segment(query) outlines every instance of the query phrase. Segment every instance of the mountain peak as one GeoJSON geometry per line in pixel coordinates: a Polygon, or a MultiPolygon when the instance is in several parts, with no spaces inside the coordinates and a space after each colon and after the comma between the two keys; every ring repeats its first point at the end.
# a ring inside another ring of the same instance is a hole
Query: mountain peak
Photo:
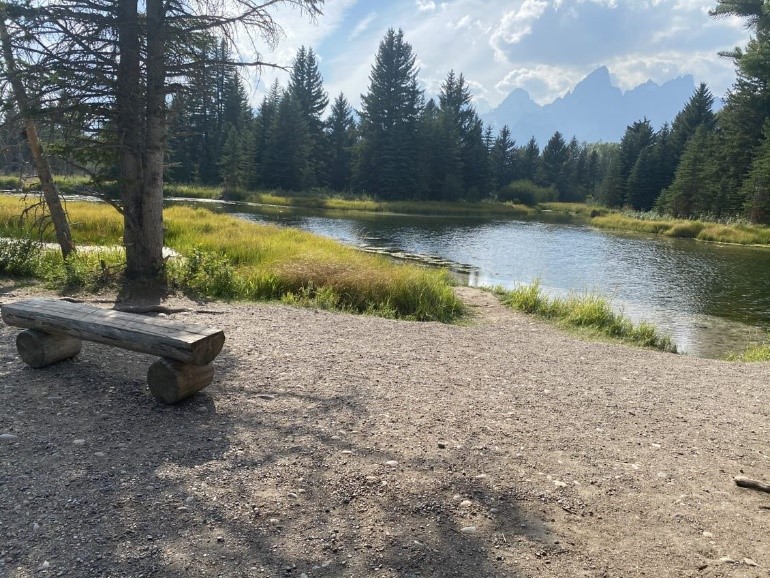
{"type": "Polygon", "coordinates": [[[511,92],[498,107],[483,115],[483,120],[498,129],[507,124],[511,130],[513,137],[522,142],[528,140],[533,134],[539,143],[544,144],[558,129],[566,138],[574,135],[579,141],[596,142],[619,142],[627,126],[646,116],[656,127],[672,121],[694,92],[695,86],[692,75],[684,75],[668,81],[660,85],[650,80],[624,93],[612,83],[610,70],[605,66],[600,66],[585,77],[567,94],[542,107],[536,104],[525,90],[519,88],[511,92]]]}

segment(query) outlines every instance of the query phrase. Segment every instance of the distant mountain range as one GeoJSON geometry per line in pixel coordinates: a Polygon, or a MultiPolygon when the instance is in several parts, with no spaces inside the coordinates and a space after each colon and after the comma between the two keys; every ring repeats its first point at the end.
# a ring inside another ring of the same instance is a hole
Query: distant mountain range
{"type": "Polygon", "coordinates": [[[656,130],[666,122],[670,123],[696,90],[692,75],[681,76],[659,86],[651,80],[625,92],[612,85],[609,70],[605,67],[600,67],[588,75],[567,94],[551,103],[542,106],[533,101],[527,91],[518,88],[507,96],[498,107],[480,115],[484,122],[493,126],[496,131],[507,124],[518,144],[523,146],[533,135],[542,149],[557,129],[568,142],[574,135],[579,141],[594,142],[619,142],[627,126],[646,117],[656,130]]]}

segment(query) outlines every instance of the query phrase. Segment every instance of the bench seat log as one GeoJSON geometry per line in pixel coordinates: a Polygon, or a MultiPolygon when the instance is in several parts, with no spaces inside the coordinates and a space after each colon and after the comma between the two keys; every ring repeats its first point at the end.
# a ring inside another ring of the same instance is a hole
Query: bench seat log
{"type": "Polygon", "coordinates": [[[70,302],[33,299],[14,303],[3,304],[1,308],[3,321],[9,325],[55,335],[64,335],[78,339],[91,341],[166,358],[198,366],[204,366],[212,362],[222,349],[224,342],[224,334],[221,330],[183,323],[163,318],[152,318],[70,302]]]}
{"type": "Polygon", "coordinates": [[[33,299],[0,306],[3,321],[7,324],[26,329],[17,336],[17,348],[23,361],[33,368],[40,368],[76,355],[81,351],[82,339],[161,357],[149,369],[147,379],[151,393],[160,401],[167,404],[175,403],[208,386],[212,382],[214,370],[212,362],[222,349],[225,335],[221,330],[181,323],[163,318],[153,318],[69,302],[33,299]]]}

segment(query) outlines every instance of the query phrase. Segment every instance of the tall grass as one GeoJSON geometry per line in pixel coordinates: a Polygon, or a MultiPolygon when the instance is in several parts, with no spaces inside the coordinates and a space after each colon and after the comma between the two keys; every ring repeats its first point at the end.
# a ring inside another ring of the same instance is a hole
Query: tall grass
{"type": "Polygon", "coordinates": [[[504,304],[514,309],[543,318],[565,328],[573,329],[593,335],[617,339],[630,344],[676,353],[676,346],[668,336],[661,335],[651,324],[642,322],[636,325],[629,319],[613,310],[609,301],[602,297],[594,294],[578,295],[574,294],[564,298],[549,297],[543,293],[538,281],[530,285],[522,285],[512,290],[495,289],[495,292],[504,304]]]}
{"type": "Polygon", "coordinates": [[[605,215],[596,216],[590,220],[591,225],[601,228],[646,233],[679,238],[692,238],[704,241],[748,245],[770,245],[770,227],[764,226],[739,223],[733,224],[723,224],[699,220],[671,219],[645,215],[627,215],[616,212],[605,215]]]}
{"type": "MultiPolygon", "coordinates": [[[[173,207],[163,212],[166,243],[186,258],[168,263],[168,281],[174,286],[203,296],[236,299],[281,299],[291,302],[423,321],[430,320],[450,322],[463,314],[463,306],[453,291],[449,274],[444,271],[397,263],[382,256],[366,254],[337,242],[299,230],[256,224],[199,208],[173,207]]],[[[35,260],[31,275],[61,288],[95,288],[118,279],[124,259],[122,251],[106,249],[97,253],[80,252],[65,263],[56,252],[44,252],[35,260]]],[[[122,237],[122,218],[115,210],[104,204],[69,202],[67,207],[76,244],[118,246],[122,237]]],[[[0,196],[0,237],[28,238],[35,234],[31,212],[23,219],[18,218],[26,203],[18,197],[0,196]]],[[[42,240],[53,240],[52,231],[46,231],[42,240]]]]}
{"type": "Polygon", "coordinates": [[[759,343],[752,343],[741,353],[727,355],[726,359],[730,361],[738,361],[751,363],[756,362],[766,362],[770,361],[770,343],[766,342],[759,343]]]}

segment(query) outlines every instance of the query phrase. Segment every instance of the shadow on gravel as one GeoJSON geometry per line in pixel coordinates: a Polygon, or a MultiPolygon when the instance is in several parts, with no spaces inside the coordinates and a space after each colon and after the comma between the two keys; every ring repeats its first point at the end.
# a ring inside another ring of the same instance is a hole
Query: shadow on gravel
{"type": "Polygon", "coordinates": [[[273,388],[251,361],[224,352],[217,360],[215,382],[209,389],[174,407],[161,406],[147,393],[144,376],[153,358],[89,343],[78,358],[40,370],[25,368],[12,347],[15,329],[0,327],[0,432],[16,437],[0,440],[0,511],[3,539],[0,543],[0,575],[18,577],[35,575],[148,577],[230,576],[462,576],[522,576],[517,558],[524,555],[548,557],[559,552],[539,520],[522,510],[518,488],[463,472],[457,461],[447,457],[405,458],[380,435],[370,435],[369,427],[380,419],[363,386],[351,384],[344,395],[305,394],[301,389],[319,376],[307,376],[292,389],[273,388]]]}

